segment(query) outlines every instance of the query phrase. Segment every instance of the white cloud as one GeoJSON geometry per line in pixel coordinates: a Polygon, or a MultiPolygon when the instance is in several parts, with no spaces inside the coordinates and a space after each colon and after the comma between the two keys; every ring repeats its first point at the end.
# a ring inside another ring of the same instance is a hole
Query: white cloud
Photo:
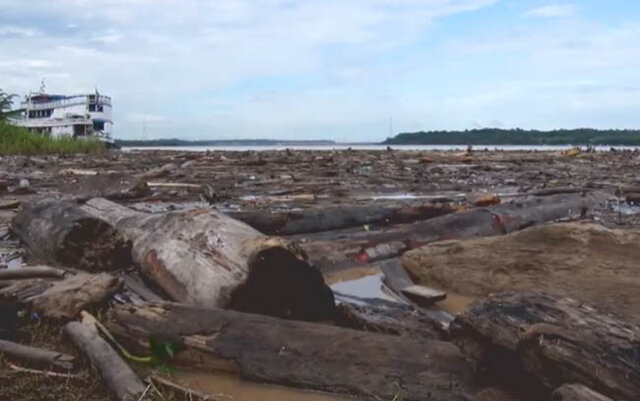
{"type": "Polygon", "coordinates": [[[553,4],[533,9],[526,12],[525,15],[530,17],[551,18],[556,18],[567,17],[575,15],[577,11],[577,7],[572,4],[553,4]]]}

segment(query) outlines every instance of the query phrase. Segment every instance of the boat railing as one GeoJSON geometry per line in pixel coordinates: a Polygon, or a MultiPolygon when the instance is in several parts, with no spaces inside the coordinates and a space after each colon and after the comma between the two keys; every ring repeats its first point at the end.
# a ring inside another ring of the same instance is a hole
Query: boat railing
{"type": "MultiPolygon", "coordinates": [[[[81,96],[41,103],[24,102],[21,107],[26,108],[30,110],[38,110],[72,106],[77,105],[81,105],[89,103],[97,103],[93,101],[89,101],[88,96],[81,96]]],[[[105,96],[98,96],[97,101],[98,104],[106,105],[111,106],[111,101],[109,97],[105,96]]]]}

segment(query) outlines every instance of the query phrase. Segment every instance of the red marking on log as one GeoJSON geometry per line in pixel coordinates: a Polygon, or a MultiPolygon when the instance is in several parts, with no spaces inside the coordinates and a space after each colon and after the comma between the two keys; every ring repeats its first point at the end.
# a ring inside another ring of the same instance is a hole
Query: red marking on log
{"type": "Polygon", "coordinates": [[[187,297],[187,292],[184,286],[180,282],[176,280],[174,276],[167,271],[163,262],[158,258],[156,250],[154,248],[144,256],[144,268],[146,274],[153,278],[173,300],[180,301],[185,301],[187,297]]]}
{"type": "Polygon", "coordinates": [[[510,216],[495,214],[496,213],[492,214],[492,229],[496,232],[502,234],[506,234],[507,232],[505,225],[505,220],[511,220],[510,216]]]}
{"type": "Polygon", "coordinates": [[[366,251],[367,250],[362,249],[358,254],[356,254],[354,259],[359,262],[366,263],[368,263],[370,258],[366,251]]]}

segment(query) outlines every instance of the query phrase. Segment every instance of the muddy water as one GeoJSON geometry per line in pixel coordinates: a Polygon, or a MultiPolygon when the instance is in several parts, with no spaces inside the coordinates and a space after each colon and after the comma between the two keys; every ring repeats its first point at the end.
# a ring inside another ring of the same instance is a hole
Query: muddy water
{"type": "Polygon", "coordinates": [[[445,300],[436,303],[436,306],[449,313],[455,315],[467,309],[471,303],[477,300],[473,297],[449,292],[447,292],[447,296],[445,300]]]}
{"type": "Polygon", "coordinates": [[[164,377],[187,388],[212,396],[215,400],[246,401],[317,401],[353,401],[358,399],[325,393],[316,392],[268,384],[262,384],[245,381],[233,375],[184,370],[177,370],[164,377]]]}

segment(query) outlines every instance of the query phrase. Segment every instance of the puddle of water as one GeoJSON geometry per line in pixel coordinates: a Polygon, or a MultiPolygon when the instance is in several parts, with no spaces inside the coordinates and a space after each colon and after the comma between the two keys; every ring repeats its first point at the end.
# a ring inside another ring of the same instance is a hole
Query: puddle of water
{"type": "Polygon", "coordinates": [[[623,203],[619,204],[615,204],[614,207],[614,211],[626,216],[640,214],[640,206],[626,203],[623,203]]]}
{"type": "Polygon", "coordinates": [[[350,281],[373,275],[380,274],[382,273],[380,269],[376,267],[363,266],[361,267],[355,267],[344,270],[340,270],[338,271],[325,273],[324,276],[325,282],[329,285],[331,285],[343,282],[350,281]]]}
{"type": "Polygon", "coordinates": [[[448,296],[442,301],[436,303],[435,305],[445,311],[453,315],[455,315],[467,309],[471,303],[477,300],[473,297],[458,294],[445,291],[448,296]]]}
{"type": "Polygon", "coordinates": [[[220,400],[241,401],[284,401],[288,400],[305,401],[341,401],[354,400],[354,398],[287,387],[269,384],[255,383],[243,380],[234,375],[185,370],[180,369],[172,372],[166,378],[188,388],[211,396],[220,400]]]}
{"type": "Polygon", "coordinates": [[[397,302],[398,300],[393,296],[384,291],[385,286],[382,280],[384,274],[376,274],[354,280],[346,281],[334,284],[330,286],[332,290],[341,294],[358,298],[375,299],[380,299],[388,301],[397,302]]]}

